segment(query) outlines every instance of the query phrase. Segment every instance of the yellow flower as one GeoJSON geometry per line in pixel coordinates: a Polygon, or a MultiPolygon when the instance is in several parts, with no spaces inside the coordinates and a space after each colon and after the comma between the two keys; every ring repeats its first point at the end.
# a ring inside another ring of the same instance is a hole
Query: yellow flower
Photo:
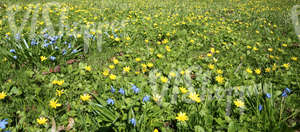
{"type": "Polygon", "coordinates": [[[168,46],[165,46],[165,48],[169,53],[171,50],[172,49],[168,46]]]}
{"type": "Polygon", "coordinates": [[[220,84],[224,83],[224,78],[221,76],[219,75],[215,77],[215,80],[220,84]]]}
{"type": "Polygon", "coordinates": [[[210,51],[211,53],[215,53],[215,48],[211,48],[210,51]]]}
{"type": "Polygon", "coordinates": [[[58,100],[51,100],[49,105],[51,106],[49,107],[56,109],[56,108],[61,106],[62,105],[58,103],[57,104],[58,100]]]}
{"type": "Polygon", "coordinates": [[[187,117],[186,113],[184,113],[180,112],[179,114],[178,112],[176,119],[180,121],[184,121],[188,120],[188,115],[187,117]]]}
{"type": "Polygon", "coordinates": [[[158,129],[155,128],[153,132],[159,132],[158,129]]]}
{"type": "Polygon", "coordinates": [[[116,67],[113,65],[109,65],[110,70],[111,69],[114,69],[116,67]]]}
{"type": "Polygon", "coordinates": [[[218,69],[217,72],[219,74],[223,74],[223,71],[220,69],[218,69]]]}
{"type": "Polygon", "coordinates": [[[153,63],[147,63],[147,65],[149,68],[153,67],[153,63]]]}
{"type": "Polygon", "coordinates": [[[255,73],[259,75],[260,73],[261,75],[261,70],[259,69],[255,69],[255,73]]]}
{"type": "Polygon", "coordinates": [[[168,39],[165,39],[161,42],[164,44],[165,44],[169,42],[168,39]]]}
{"type": "Polygon", "coordinates": [[[64,84],[64,80],[59,80],[61,81],[57,81],[57,85],[61,86],[62,85],[64,84]]]}
{"type": "Polygon", "coordinates": [[[182,87],[179,88],[182,94],[184,94],[188,92],[188,90],[186,88],[182,87]]]}
{"type": "Polygon", "coordinates": [[[140,65],[144,68],[147,68],[147,65],[146,64],[142,64],[140,65]]]}
{"type": "Polygon", "coordinates": [[[44,56],[41,56],[40,59],[42,61],[44,61],[48,59],[44,56]]]}
{"type": "Polygon", "coordinates": [[[1,100],[3,99],[7,96],[5,92],[1,92],[0,95],[0,100],[1,100]]]}
{"type": "Polygon", "coordinates": [[[282,65],[284,66],[282,67],[286,67],[284,68],[289,69],[290,65],[287,63],[282,65]]]}
{"type": "Polygon", "coordinates": [[[297,61],[298,58],[296,57],[291,57],[291,60],[296,61],[297,61]]]}
{"type": "Polygon", "coordinates": [[[150,41],[146,39],[145,42],[146,43],[148,43],[150,41]]]}
{"type": "Polygon", "coordinates": [[[91,66],[86,66],[84,67],[86,71],[91,71],[91,66]]]}
{"type": "Polygon", "coordinates": [[[127,67],[123,67],[123,71],[125,72],[129,72],[130,71],[130,67],[126,66],[127,67]]]}
{"type": "Polygon", "coordinates": [[[45,123],[49,120],[43,117],[41,117],[36,119],[38,124],[40,125],[47,124],[45,123]]]}
{"type": "Polygon", "coordinates": [[[164,56],[161,54],[157,54],[158,59],[159,58],[162,58],[164,56]]]}
{"type": "Polygon", "coordinates": [[[161,97],[159,94],[155,94],[154,96],[153,94],[153,100],[156,102],[160,101],[161,97]]]}
{"type": "Polygon", "coordinates": [[[198,103],[202,101],[201,100],[199,96],[200,95],[195,92],[192,93],[190,93],[189,96],[190,99],[198,103]]]}
{"type": "Polygon", "coordinates": [[[175,77],[176,75],[176,73],[172,72],[169,73],[171,77],[175,77]]]}
{"type": "Polygon", "coordinates": [[[115,40],[116,41],[120,41],[120,38],[116,37],[115,40]]]}
{"type": "Polygon", "coordinates": [[[135,60],[138,62],[142,61],[141,60],[141,58],[136,58],[135,60]]]}
{"type": "Polygon", "coordinates": [[[190,40],[191,43],[194,44],[195,40],[190,40]]]}
{"type": "Polygon", "coordinates": [[[247,68],[246,71],[247,72],[251,74],[253,73],[251,69],[249,68],[247,68]]]}
{"type": "Polygon", "coordinates": [[[64,92],[64,90],[56,90],[56,96],[61,96],[64,92]]]}
{"type": "Polygon", "coordinates": [[[208,53],[207,56],[210,57],[213,55],[210,53],[208,53]]]}
{"type": "Polygon", "coordinates": [[[185,73],[185,71],[183,70],[179,73],[182,75],[186,74],[185,73]]]}
{"type": "Polygon", "coordinates": [[[213,64],[209,64],[208,67],[209,69],[213,70],[214,69],[214,65],[213,64]]]}
{"type": "Polygon", "coordinates": [[[252,47],[248,45],[247,48],[247,49],[251,49],[252,47]]]}
{"type": "Polygon", "coordinates": [[[271,68],[265,68],[265,72],[270,72],[271,70],[271,68]]]}
{"type": "Polygon", "coordinates": [[[109,70],[107,69],[105,70],[104,70],[102,74],[105,76],[108,76],[109,74],[109,70]]]}
{"type": "Polygon", "coordinates": [[[253,50],[256,51],[259,49],[257,47],[253,47],[253,50]]]}
{"type": "Polygon", "coordinates": [[[271,52],[273,51],[273,48],[268,48],[268,51],[271,52]]]}
{"type": "Polygon", "coordinates": [[[130,37],[126,37],[126,40],[130,40],[131,38],[130,37]]]}
{"type": "Polygon", "coordinates": [[[234,101],[234,104],[238,107],[243,108],[245,106],[243,101],[242,101],[238,99],[234,101]]]}
{"type": "Polygon", "coordinates": [[[112,80],[116,80],[117,76],[113,74],[112,74],[108,77],[112,80]]]}
{"type": "Polygon", "coordinates": [[[283,47],[287,47],[287,44],[282,44],[283,47]]]}
{"type": "Polygon", "coordinates": [[[118,64],[120,62],[118,60],[114,58],[113,61],[114,64],[118,64]]]}
{"type": "Polygon", "coordinates": [[[160,78],[163,83],[164,83],[168,82],[168,78],[167,78],[163,76],[160,78]]]}
{"type": "Polygon", "coordinates": [[[81,95],[80,98],[82,101],[90,101],[91,96],[88,94],[83,94],[85,95],[81,95]]]}

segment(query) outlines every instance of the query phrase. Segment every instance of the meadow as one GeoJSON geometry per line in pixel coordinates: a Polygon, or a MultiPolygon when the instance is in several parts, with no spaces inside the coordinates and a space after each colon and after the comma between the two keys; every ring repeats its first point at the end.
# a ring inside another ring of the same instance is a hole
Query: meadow
{"type": "Polygon", "coordinates": [[[1,0],[0,9],[0,132],[42,132],[46,131],[57,132],[64,131],[79,132],[92,131],[171,132],[192,131],[199,132],[226,131],[230,132],[265,131],[300,131],[300,63],[299,59],[300,47],[300,27],[298,18],[300,14],[300,0],[294,0],[131,0],[1,0]]]}

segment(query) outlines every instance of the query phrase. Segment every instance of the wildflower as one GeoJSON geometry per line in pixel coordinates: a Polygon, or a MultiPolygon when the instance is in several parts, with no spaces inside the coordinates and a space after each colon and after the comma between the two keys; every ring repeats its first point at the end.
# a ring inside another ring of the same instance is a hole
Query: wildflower
{"type": "Polygon", "coordinates": [[[161,97],[159,94],[155,94],[154,96],[153,94],[153,100],[156,102],[160,101],[161,97]]]}
{"type": "Polygon", "coordinates": [[[153,132],[159,132],[159,130],[155,128],[153,132]]]}
{"type": "Polygon", "coordinates": [[[218,69],[217,72],[219,74],[223,74],[223,71],[220,69],[218,69]]]}
{"type": "Polygon", "coordinates": [[[7,96],[5,92],[1,92],[0,95],[0,100],[1,100],[3,99],[7,96]]]}
{"type": "Polygon", "coordinates": [[[268,51],[271,52],[273,51],[273,48],[268,48],[268,51]]]}
{"type": "Polygon", "coordinates": [[[48,59],[44,56],[41,56],[40,59],[42,61],[44,61],[48,59]]]}
{"type": "Polygon", "coordinates": [[[146,38],[145,43],[149,43],[149,39],[148,41],[146,38]]]}
{"type": "Polygon", "coordinates": [[[147,95],[143,97],[143,102],[148,102],[150,100],[150,96],[147,95]]]}
{"type": "Polygon", "coordinates": [[[298,58],[296,57],[291,57],[291,60],[296,61],[297,61],[298,58]]]}
{"type": "Polygon", "coordinates": [[[238,99],[234,101],[234,104],[238,107],[243,108],[245,106],[243,101],[242,101],[238,99]]]}
{"type": "Polygon", "coordinates": [[[271,68],[265,68],[265,72],[270,72],[271,70],[271,68]]]}
{"type": "Polygon", "coordinates": [[[115,91],[114,87],[112,85],[111,87],[111,92],[114,93],[115,91]]]}
{"type": "Polygon", "coordinates": [[[283,64],[283,66],[285,69],[289,69],[290,65],[287,63],[285,64],[283,64]]]}
{"type": "Polygon", "coordinates": [[[214,69],[214,65],[213,64],[209,64],[208,67],[209,69],[213,70],[214,69]]]}
{"type": "Polygon", "coordinates": [[[110,70],[111,69],[114,69],[116,67],[113,65],[109,65],[110,70]]]}
{"type": "Polygon", "coordinates": [[[263,107],[260,103],[258,108],[260,112],[263,108],[263,107]]]}
{"type": "Polygon", "coordinates": [[[164,56],[161,54],[157,54],[158,59],[159,58],[162,58],[164,56]]]}
{"type": "Polygon", "coordinates": [[[287,97],[287,95],[286,91],[283,91],[282,96],[283,97],[287,97]]]}
{"type": "Polygon", "coordinates": [[[165,48],[169,53],[171,50],[172,49],[168,46],[165,46],[165,48]]]}
{"type": "Polygon", "coordinates": [[[291,93],[291,90],[289,88],[285,88],[285,90],[287,93],[291,93]]]}
{"type": "Polygon", "coordinates": [[[153,63],[147,63],[147,65],[149,68],[153,67],[153,63]]]}
{"type": "Polygon", "coordinates": [[[252,71],[249,67],[248,69],[247,67],[246,72],[252,74],[252,71]]]}
{"type": "Polygon", "coordinates": [[[56,96],[61,96],[64,92],[64,90],[56,90],[56,96]]]}
{"type": "Polygon", "coordinates": [[[108,76],[109,74],[109,70],[107,69],[105,70],[104,70],[102,74],[105,76],[108,76]]]}
{"type": "Polygon", "coordinates": [[[188,90],[186,88],[182,87],[179,88],[182,94],[184,94],[188,92],[188,90]]]}
{"type": "Polygon", "coordinates": [[[125,94],[125,90],[122,88],[120,88],[119,91],[120,94],[124,95],[125,94]]]}
{"type": "Polygon", "coordinates": [[[176,75],[176,73],[172,72],[170,72],[170,76],[173,77],[177,76],[176,75]]]}
{"type": "Polygon", "coordinates": [[[213,55],[210,53],[208,53],[207,56],[210,57],[213,55]]]}
{"type": "Polygon", "coordinates": [[[131,118],[133,119],[130,119],[130,123],[134,126],[136,126],[136,122],[135,118],[131,118]]]}
{"type": "Polygon", "coordinates": [[[51,100],[49,105],[51,106],[49,107],[56,109],[56,108],[61,106],[62,105],[58,103],[57,104],[58,100],[51,100]]]}
{"type": "Polygon", "coordinates": [[[215,77],[215,80],[220,84],[224,83],[224,78],[221,76],[219,75],[215,77]]]}
{"type": "Polygon", "coordinates": [[[271,98],[271,94],[267,93],[266,92],[266,97],[269,98],[271,98]]]}
{"type": "Polygon", "coordinates": [[[71,53],[75,54],[76,53],[79,51],[77,49],[73,49],[71,53]]]}
{"type": "Polygon", "coordinates": [[[130,67],[126,66],[127,67],[123,67],[123,71],[125,72],[129,72],[130,71],[130,67]]]}
{"type": "Polygon", "coordinates": [[[108,77],[112,80],[116,80],[117,76],[113,74],[112,74],[108,77]]]}
{"type": "Polygon", "coordinates": [[[142,61],[141,60],[141,58],[136,58],[135,60],[138,62],[142,61]]]}
{"type": "Polygon", "coordinates": [[[0,131],[2,129],[5,129],[7,124],[8,124],[7,120],[9,119],[4,119],[1,121],[0,119],[0,129],[1,127],[0,131]]]}
{"type": "Polygon", "coordinates": [[[37,118],[36,120],[39,125],[47,124],[45,123],[49,120],[43,117],[39,117],[41,118],[37,118]]]}
{"type": "Polygon", "coordinates": [[[215,53],[215,48],[211,48],[210,51],[211,53],[215,53]]]}
{"type": "Polygon", "coordinates": [[[283,47],[287,47],[289,45],[285,44],[282,44],[283,47]]]}
{"type": "Polygon", "coordinates": [[[10,51],[8,52],[15,53],[16,53],[15,49],[10,49],[10,51]]]}
{"type": "Polygon", "coordinates": [[[182,75],[186,74],[185,73],[185,71],[183,70],[179,73],[182,75]]]}
{"type": "Polygon", "coordinates": [[[189,98],[194,101],[198,103],[202,101],[201,100],[199,96],[200,95],[195,92],[191,92],[189,95],[189,98]]]}
{"type": "Polygon", "coordinates": [[[255,69],[255,73],[259,75],[260,73],[261,75],[261,70],[259,69],[255,69]]]}
{"type": "Polygon", "coordinates": [[[136,95],[139,91],[139,88],[136,86],[132,84],[132,88],[131,88],[134,92],[136,95]]]}
{"type": "Polygon", "coordinates": [[[121,38],[117,37],[116,36],[115,41],[120,41],[120,39],[121,38]]]}
{"type": "Polygon", "coordinates": [[[164,83],[168,82],[168,78],[167,78],[163,76],[160,78],[163,83],[164,83]]]}
{"type": "Polygon", "coordinates": [[[52,56],[50,56],[50,60],[52,61],[56,60],[56,57],[52,56]]]}
{"type": "Polygon", "coordinates": [[[184,113],[180,112],[179,114],[178,112],[176,119],[180,121],[187,121],[188,119],[188,115],[187,117],[186,113],[184,113]]]}
{"type": "Polygon", "coordinates": [[[91,96],[88,94],[83,94],[85,95],[81,95],[80,98],[82,101],[90,101],[91,96]]]}
{"type": "Polygon", "coordinates": [[[113,61],[114,64],[118,64],[120,62],[118,60],[114,58],[113,61]]]}
{"type": "Polygon", "coordinates": [[[13,56],[13,57],[16,61],[17,57],[17,56],[13,56]]]}
{"type": "Polygon", "coordinates": [[[114,105],[112,104],[114,104],[114,100],[110,98],[106,101],[107,103],[108,104],[114,105]]]}
{"type": "Polygon", "coordinates": [[[91,71],[91,69],[92,71],[91,66],[86,66],[83,68],[87,71],[91,71]]]}

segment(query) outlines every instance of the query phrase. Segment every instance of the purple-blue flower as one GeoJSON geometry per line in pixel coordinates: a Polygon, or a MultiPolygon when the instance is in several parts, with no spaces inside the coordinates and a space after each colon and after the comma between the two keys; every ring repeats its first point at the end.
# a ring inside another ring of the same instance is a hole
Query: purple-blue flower
{"type": "Polygon", "coordinates": [[[143,102],[148,102],[150,100],[150,96],[146,95],[148,96],[144,96],[143,98],[143,102]]]}
{"type": "Polygon", "coordinates": [[[263,107],[260,103],[258,108],[260,112],[263,108],[263,107]]]}
{"type": "Polygon", "coordinates": [[[5,119],[1,121],[0,122],[0,127],[1,129],[5,129],[6,128],[6,124],[8,124],[7,120],[9,119],[5,119]]]}
{"type": "Polygon", "coordinates": [[[136,95],[139,91],[139,88],[136,86],[132,84],[132,88],[131,88],[134,92],[136,95]]]}
{"type": "Polygon", "coordinates": [[[130,123],[134,126],[136,126],[136,122],[135,118],[131,118],[133,119],[130,119],[130,123]]]}
{"type": "Polygon", "coordinates": [[[50,60],[54,61],[55,59],[56,61],[56,57],[52,56],[50,56],[50,60]]]}
{"type": "Polygon", "coordinates": [[[291,90],[289,88],[285,88],[285,90],[287,93],[291,93],[291,90]]]}
{"type": "Polygon", "coordinates": [[[271,94],[270,93],[266,93],[266,97],[269,98],[271,98],[271,94]]]}
{"type": "Polygon", "coordinates": [[[120,88],[119,91],[120,94],[124,95],[125,94],[125,90],[122,88],[120,88]]]}
{"type": "Polygon", "coordinates": [[[15,49],[10,49],[11,54],[12,53],[16,53],[15,49]]]}
{"type": "Polygon", "coordinates": [[[114,104],[114,100],[110,98],[107,100],[107,103],[113,105],[114,104]]]}
{"type": "Polygon", "coordinates": [[[114,93],[115,91],[114,87],[112,85],[111,87],[111,92],[114,93]]]}
{"type": "Polygon", "coordinates": [[[13,56],[14,59],[17,59],[17,56],[13,56]]]}

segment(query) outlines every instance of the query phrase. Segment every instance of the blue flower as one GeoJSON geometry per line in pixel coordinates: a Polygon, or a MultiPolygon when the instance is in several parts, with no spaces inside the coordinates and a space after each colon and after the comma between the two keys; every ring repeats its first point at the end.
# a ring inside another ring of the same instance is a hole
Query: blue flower
{"type": "Polygon", "coordinates": [[[34,46],[38,44],[33,38],[31,41],[31,45],[34,46]]]}
{"type": "Polygon", "coordinates": [[[68,45],[68,48],[71,48],[72,46],[70,42],[68,45]]]}
{"type": "Polygon", "coordinates": [[[64,49],[63,48],[62,55],[64,55],[68,52],[64,49]]]}
{"type": "Polygon", "coordinates": [[[123,96],[125,94],[125,90],[122,88],[120,88],[119,93],[121,93],[123,96]]]}
{"type": "Polygon", "coordinates": [[[287,97],[287,93],[285,91],[282,93],[282,97],[287,97]]]}
{"type": "Polygon", "coordinates": [[[271,98],[271,94],[270,93],[266,93],[266,97],[269,98],[271,98]]]}
{"type": "Polygon", "coordinates": [[[50,44],[46,43],[42,45],[44,46],[42,47],[46,47],[46,49],[49,45],[50,44]]]}
{"type": "Polygon", "coordinates": [[[285,90],[287,93],[291,93],[291,90],[289,88],[285,88],[285,90]]]}
{"type": "Polygon", "coordinates": [[[56,61],[56,57],[52,56],[50,56],[50,60],[54,61],[55,59],[56,61]]]}
{"type": "Polygon", "coordinates": [[[58,50],[60,48],[57,46],[55,46],[55,49],[58,50]]]}
{"type": "Polygon", "coordinates": [[[115,91],[114,87],[112,85],[111,87],[111,92],[114,93],[115,91]]]}
{"type": "Polygon", "coordinates": [[[1,121],[0,122],[0,127],[1,129],[5,129],[6,128],[6,124],[8,124],[7,120],[9,119],[5,119],[1,121]]]}
{"type": "Polygon", "coordinates": [[[136,126],[136,122],[135,118],[131,118],[133,119],[130,119],[130,123],[134,126],[136,126]]]}
{"type": "Polygon", "coordinates": [[[77,49],[73,49],[72,53],[74,53],[74,54],[78,52],[78,50],[77,49]]]}
{"type": "Polygon", "coordinates": [[[15,49],[10,49],[11,54],[12,53],[16,53],[15,49]]]}
{"type": "Polygon", "coordinates": [[[14,59],[17,59],[17,56],[13,56],[14,59]]]}
{"type": "Polygon", "coordinates": [[[114,100],[110,98],[107,100],[107,103],[113,105],[114,104],[114,100]]]}
{"type": "Polygon", "coordinates": [[[132,84],[132,88],[131,88],[134,92],[136,95],[139,91],[139,88],[136,86],[132,84]]]}
{"type": "Polygon", "coordinates": [[[260,103],[258,108],[260,112],[263,108],[263,107],[260,103]]]}
{"type": "Polygon", "coordinates": [[[150,96],[146,95],[148,96],[144,96],[143,98],[143,102],[148,102],[150,100],[150,96]]]}
{"type": "Polygon", "coordinates": [[[20,38],[20,34],[17,33],[15,36],[15,37],[18,41],[20,38]]]}

